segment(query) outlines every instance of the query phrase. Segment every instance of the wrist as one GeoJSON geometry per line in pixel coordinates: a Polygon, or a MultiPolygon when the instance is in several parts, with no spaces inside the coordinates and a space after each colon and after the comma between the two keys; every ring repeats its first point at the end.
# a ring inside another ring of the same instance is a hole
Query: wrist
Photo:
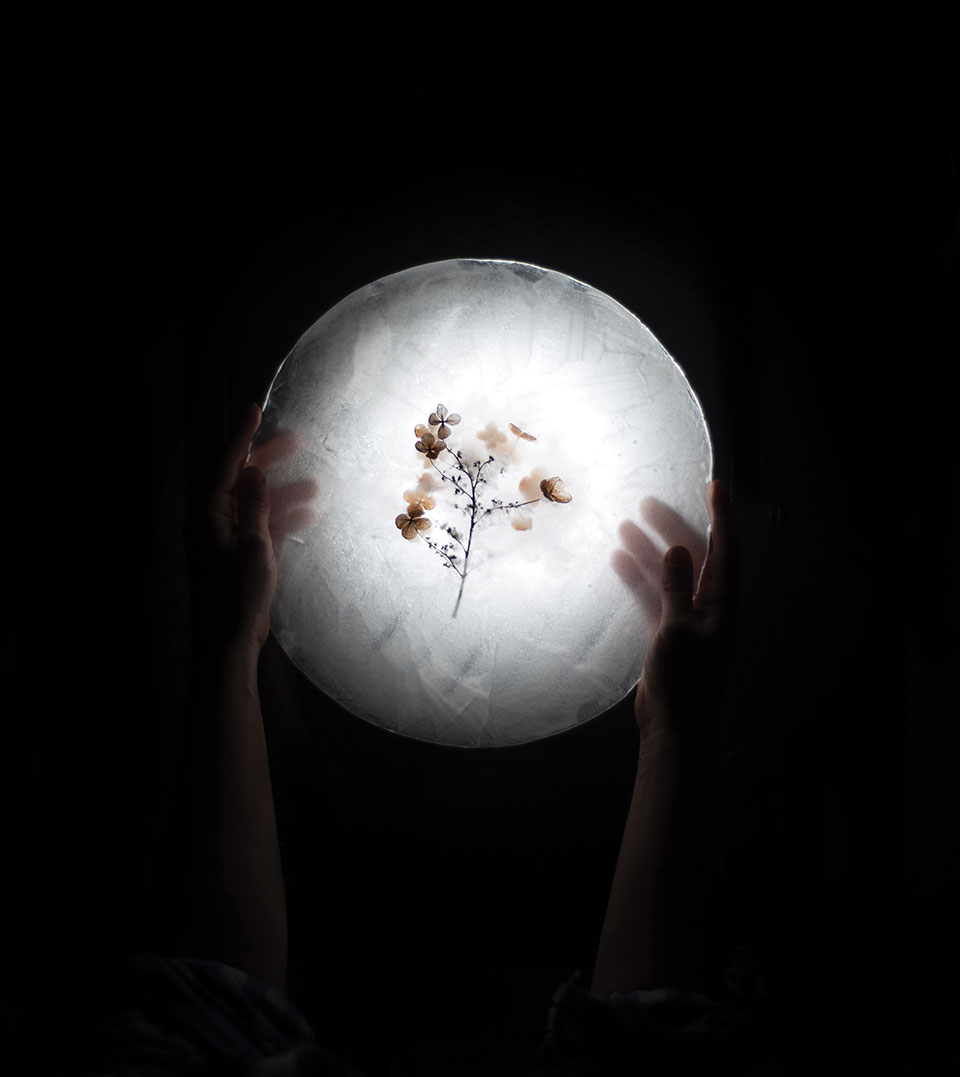
{"type": "Polygon", "coordinates": [[[224,641],[221,648],[221,656],[225,665],[257,668],[262,647],[257,633],[252,630],[238,630],[224,641]]]}
{"type": "Polygon", "coordinates": [[[653,773],[694,779],[700,781],[712,773],[712,745],[702,737],[692,741],[690,737],[680,736],[674,728],[666,725],[662,726],[651,723],[641,735],[638,757],[638,775],[653,773]]]}

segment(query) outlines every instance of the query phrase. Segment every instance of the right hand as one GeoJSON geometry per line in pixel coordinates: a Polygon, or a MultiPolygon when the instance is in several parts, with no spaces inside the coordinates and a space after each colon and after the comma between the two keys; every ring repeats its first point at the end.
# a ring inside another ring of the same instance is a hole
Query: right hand
{"type": "Polygon", "coordinates": [[[661,611],[659,625],[648,650],[635,699],[635,717],[643,741],[667,736],[676,745],[710,747],[709,734],[721,700],[727,669],[737,596],[735,582],[738,562],[729,497],[721,481],[713,481],[707,488],[707,499],[711,520],[711,547],[704,560],[698,587],[694,588],[694,567],[690,553],[684,545],[668,548],[662,562],[660,584],[661,611]]]}

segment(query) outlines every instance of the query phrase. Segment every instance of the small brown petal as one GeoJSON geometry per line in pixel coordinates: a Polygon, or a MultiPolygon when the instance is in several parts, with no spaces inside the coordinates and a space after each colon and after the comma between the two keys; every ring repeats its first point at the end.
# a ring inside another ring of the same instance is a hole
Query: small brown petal
{"type": "Polygon", "coordinates": [[[405,513],[397,516],[395,520],[395,524],[397,528],[401,529],[405,527],[410,521],[408,515],[405,513]]]}
{"type": "Polygon", "coordinates": [[[435,412],[430,414],[428,421],[431,426],[437,426],[441,424],[442,420],[438,413],[435,412]]]}
{"type": "Polygon", "coordinates": [[[437,432],[439,437],[442,439],[449,437],[452,432],[451,428],[445,424],[441,424],[437,432]]]}
{"type": "Polygon", "coordinates": [[[512,423],[508,423],[510,430],[518,437],[527,441],[535,442],[537,439],[533,435],[529,434],[522,430],[516,425],[512,423]]]}
{"type": "Polygon", "coordinates": [[[435,508],[435,501],[430,497],[415,491],[405,491],[403,495],[409,506],[424,511],[428,511],[435,508]]]}
{"type": "MultiPolygon", "coordinates": [[[[431,522],[425,518],[416,518],[412,519],[408,519],[402,527],[402,533],[404,538],[410,541],[416,538],[419,533],[429,530],[431,526],[431,522]]],[[[399,520],[398,516],[398,526],[400,526],[399,520]]]]}
{"type": "Polygon", "coordinates": [[[531,517],[518,517],[511,520],[512,527],[516,530],[523,531],[531,529],[533,524],[533,521],[531,517]]]}
{"type": "Polygon", "coordinates": [[[414,432],[417,437],[420,438],[429,431],[429,426],[422,424],[417,424],[414,429],[414,432]]]}
{"type": "Polygon", "coordinates": [[[445,416],[444,421],[447,425],[458,425],[461,421],[461,416],[456,413],[452,413],[445,416]]]}
{"type": "Polygon", "coordinates": [[[564,490],[562,480],[557,476],[542,480],[540,484],[541,491],[548,500],[563,504],[571,502],[573,497],[564,490]]]}

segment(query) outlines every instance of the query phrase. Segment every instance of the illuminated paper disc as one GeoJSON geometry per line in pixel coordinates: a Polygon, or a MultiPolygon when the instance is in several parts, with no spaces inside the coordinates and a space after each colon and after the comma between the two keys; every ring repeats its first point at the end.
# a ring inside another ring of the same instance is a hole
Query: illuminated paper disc
{"type": "Polygon", "coordinates": [[[453,260],[414,267],[360,288],[322,316],[299,340],[278,370],[268,394],[260,440],[292,434],[298,450],[268,468],[271,491],[314,479],[320,488],[311,524],[280,544],[279,585],[271,616],[273,631],[290,657],[318,688],[354,714],[394,732],[451,746],[493,746],[525,743],[585,722],[621,700],[638,681],[650,632],[649,613],[611,564],[625,521],[635,519],[643,498],[658,498],[701,535],[708,529],[703,490],[711,474],[711,445],[702,410],[683,372],[643,323],[608,295],[558,272],[509,261],[453,260]]]}

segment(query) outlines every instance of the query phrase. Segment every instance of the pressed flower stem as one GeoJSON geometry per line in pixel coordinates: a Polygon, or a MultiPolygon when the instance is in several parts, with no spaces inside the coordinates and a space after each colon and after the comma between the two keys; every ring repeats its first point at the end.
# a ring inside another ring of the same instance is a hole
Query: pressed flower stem
{"type": "Polygon", "coordinates": [[[520,503],[515,502],[501,505],[492,506],[488,509],[484,511],[487,513],[500,510],[507,511],[524,507],[536,503],[542,499],[537,498],[532,500],[520,503]]]}
{"type": "Polygon", "coordinates": [[[473,535],[479,513],[479,506],[476,494],[477,487],[484,464],[478,465],[476,478],[462,463],[459,454],[455,454],[458,468],[465,473],[471,485],[471,513],[470,524],[464,556],[464,563],[459,590],[452,616],[456,618],[462,598],[473,535]]]}
{"type": "Polygon", "coordinates": [[[447,531],[447,533],[453,540],[457,542],[464,551],[466,553],[467,548],[466,548],[461,540],[456,533],[451,530],[447,531]]]}
{"type": "Polygon", "coordinates": [[[465,572],[461,570],[443,549],[423,534],[419,533],[430,548],[444,557],[449,565],[463,578],[465,572]]]}
{"type": "Polygon", "coordinates": [[[478,495],[478,488],[485,481],[482,476],[483,470],[494,458],[476,462],[475,473],[463,463],[462,454],[446,447],[445,451],[453,458],[455,468],[469,482],[469,490],[457,475],[447,473],[439,467],[435,460],[431,460],[431,464],[444,482],[448,482],[469,501],[470,524],[466,543],[449,531],[447,532],[460,546],[464,553],[462,567],[458,566],[452,558],[436,543],[421,534],[421,536],[430,548],[444,557],[448,565],[454,569],[460,577],[460,584],[456,601],[452,616],[457,616],[462,598],[465,583],[475,527],[480,518],[496,510],[508,510],[521,508],[535,503],[541,499],[534,499],[526,502],[495,505],[488,508],[482,507],[478,495]]]}
{"type": "MultiPolygon", "coordinates": [[[[456,479],[455,477],[448,475],[440,469],[436,462],[431,462],[434,468],[445,482],[449,482],[461,493],[466,497],[472,497],[471,493],[464,489],[456,479]]],[[[462,465],[457,464],[463,471],[462,465]]]]}

